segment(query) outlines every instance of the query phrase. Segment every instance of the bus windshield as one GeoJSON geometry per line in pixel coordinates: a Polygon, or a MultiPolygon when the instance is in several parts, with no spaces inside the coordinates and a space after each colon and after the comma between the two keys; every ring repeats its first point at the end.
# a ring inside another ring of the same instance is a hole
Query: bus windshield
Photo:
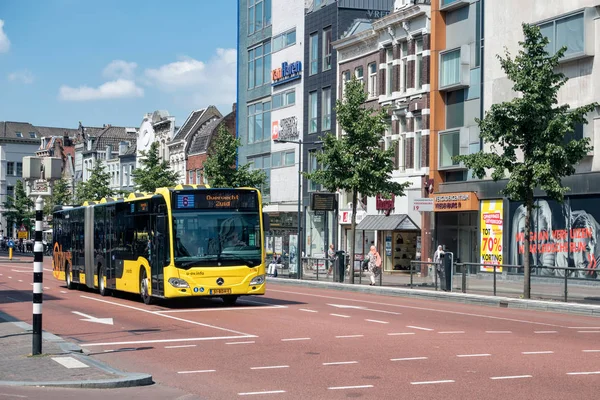
{"type": "Polygon", "coordinates": [[[174,246],[174,260],[177,267],[188,269],[194,267],[212,267],[242,265],[253,267],[260,264],[262,254],[260,220],[258,212],[253,211],[244,212],[227,210],[218,211],[206,210],[175,210],[173,214],[174,246]]]}

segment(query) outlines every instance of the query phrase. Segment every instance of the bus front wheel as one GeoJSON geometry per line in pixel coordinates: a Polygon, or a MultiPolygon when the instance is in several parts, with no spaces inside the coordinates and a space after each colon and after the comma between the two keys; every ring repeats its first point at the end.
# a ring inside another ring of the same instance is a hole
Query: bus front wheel
{"type": "Polygon", "coordinates": [[[145,268],[141,268],[140,279],[140,294],[143,301],[146,305],[150,305],[153,304],[153,299],[151,295],[149,293],[149,289],[148,280],[145,268]]]}
{"type": "Polygon", "coordinates": [[[66,264],[65,267],[65,279],[66,287],[70,290],[71,290],[75,289],[75,285],[72,280],[70,268],[68,264],[66,264]]]}
{"type": "Polygon", "coordinates": [[[233,295],[229,295],[231,296],[223,296],[222,299],[225,304],[230,306],[235,305],[237,301],[239,296],[233,295]]]}
{"type": "Polygon", "coordinates": [[[108,294],[108,290],[106,288],[105,280],[106,280],[104,267],[100,266],[98,272],[98,282],[99,292],[101,296],[105,296],[108,294]]]}

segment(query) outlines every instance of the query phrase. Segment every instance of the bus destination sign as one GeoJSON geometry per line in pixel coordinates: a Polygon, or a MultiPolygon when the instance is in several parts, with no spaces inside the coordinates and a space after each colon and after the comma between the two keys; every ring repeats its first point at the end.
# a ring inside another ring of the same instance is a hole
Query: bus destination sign
{"type": "Polygon", "coordinates": [[[174,203],[176,204],[178,209],[254,209],[258,207],[258,204],[256,192],[236,191],[209,191],[205,192],[197,192],[190,194],[180,192],[175,194],[176,198],[174,203]]]}

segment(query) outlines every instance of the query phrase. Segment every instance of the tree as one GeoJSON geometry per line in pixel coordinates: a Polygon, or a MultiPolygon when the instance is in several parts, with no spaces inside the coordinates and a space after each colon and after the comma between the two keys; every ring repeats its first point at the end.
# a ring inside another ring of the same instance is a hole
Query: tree
{"type": "Polygon", "coordinates": [[[530,299],[530,216],[534,206],[534,189],[541,188],[549,197],[561,202],[569,188],[562,186],[561,178],[575,173],[575,166],[592,149],[589,138],[575,140],[572,135],[576,124],[587,123],[584,116],[596,107],[595,103],[572,109],[567,104],[558,106],[558,91],[568,80],[563,74],[556,72],[560,60],[565,54],[566,46],[551,56],[547,51],[548,39],[541,34],[539,27],[523,24],[524,41],[518,43],[522,48],[513,60],[507,50],[504,58],[497,56],[504,71],[514,84],[512,89],[519,95],[510,101],[493,105],[482,120],[477,120],[480,128],[480,136],[490,147],[490,151],[454,157],[455,161],[462,162],[480,179],[486,175],[486,170],[490,170],[494,181],[503,179],[508,172],[508,183],[502,194],[514,201],[523,201],[526,207],[524,242],[524,297],[530,299]]]}
{"type": "Polygon", "coordinates": [[[101,160],[96,160],[89,179],[85,182],[79,182],[76,187],[75,194],[76,202],[80,204],[86,201],[97,201],[105,197],[112,196],[113,192],[110,186],[110,174],[105,171],[103,164],[101,160]]]}
{"type": "Polygon", "coordinates": [[[140,161],[141,167],[134,170],[131,174],[135,184],[135,190],[143,192],[154,192],[157,188],[164,187],[170,187],[175,186],[179,177],[179,173],[170,169],[168,162],[159,158],[159,142],[153,142],[148,150],[141,152],[142,157],[140,161]]]}
{"type": "Polygon", "coordinates": [[[14,196],[8,196],[7,200],[4,204],[4,208],[7,210],[4,214],[7,220],[7,236],[11,235],[10,229],[15,223],[18,229],[23,224],[29,232],[32,226],[31,222],[35,215],[34,212],[34,201],[28,197],[25,190],[24,185],[22,180],[17,180],[14,190],[14,196]]]}
{"type": "Polygon", "coordinates": [[[339,138],[329,133],[324,137],[323,152],[316,154],[317,162],[323,167],[313,172],[305,174],[308,179],[320,184],[331,192],[341,189],[352,193],[352,214],[350,258],[351,262],[350,273],[350,282],[354,284],[353,263],[355,256],[356,214],[358,193],[368,196],[380,195],[386,197],[393,195],[404,196],[404,190],[410,186],[409,182],[401,183],[390,181],[391,174],[394,169],[393,160],[394,152],[392,148],[385,150],[381,149],[379,143],[386,128],[387,113],[385,109],[377,111],[365,107],[364,103],[367,99],[367,94],[362,83],[354,78],[345,85],[345,99],[336,101],[336,112],[337,120],[341,128],[345,133],[339,138]]]}
{"type": "Polygon", "coordinates": [[[52,215],[54,207],[57,205],[67,205],[73,203],[73,195],[71,192],[69,183],[66,179],[62,178],[54,183],[52,189],[52,194],[49,199],[45,200],[44,213],[46,215],[52,215]]]}
{"type": "Polygon", "coordinates": [[[222,125],[218,129],[217,136],[209,148],[207,160],[203,164],[204,171],[208,181],[212,187],[259,187],[265,184],[267,177],[263,170],[250,170],[251,164],[241,165],[236,169],[237,149],[242,146],[240,140],[236,138],[222,125]]]}

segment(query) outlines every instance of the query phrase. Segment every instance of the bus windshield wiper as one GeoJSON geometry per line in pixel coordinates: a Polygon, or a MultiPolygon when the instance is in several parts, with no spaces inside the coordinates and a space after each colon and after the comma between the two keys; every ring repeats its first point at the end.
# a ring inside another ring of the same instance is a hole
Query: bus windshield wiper
{"type": "Polygon", "coordinates": [[[218,256],[222,259],[226,259],[230,257],[232,259],[242,261],[249,267],[253,267],[256,265],[254,261],[238,255],[230,253],[222,253],[218,256]]]}

